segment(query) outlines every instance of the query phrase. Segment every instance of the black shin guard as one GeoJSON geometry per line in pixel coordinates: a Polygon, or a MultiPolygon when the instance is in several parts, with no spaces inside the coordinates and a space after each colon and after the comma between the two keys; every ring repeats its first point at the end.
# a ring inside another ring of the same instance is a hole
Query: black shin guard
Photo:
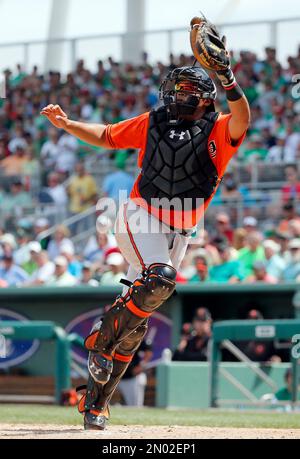
{"type": "Polygon", "coordinates": [[[81,413],[93,410],[102,412],[108,408],[108,404],[119,382],[124,374],[130,363],[134,354],[140,345],[147,331],[148,325],[148,320],[146,319],[140,326],[119,345],[113,361],[113,369],[109,380],[105,385],[98,383],[90,376],[86,387],[84,386],[80,387],[79,390],[85,389],[86,392],[79,404],[79,410],[81,413]]]}
{"type": "Polygon", "coordinates": [[[77,387],[77,392],[82,392],[83,390],[84,394],[80,400],[78,406],[78,410],[82,414],[91,410],[100,410],[98,406],[98,400],[101,394],[102,390],[102,385],[95,382],[89,374],[87,385],[77,387]]]}
{"type": "Polygon", "coordinates": [[[95,382],[91,376],[89,376],[87,386],[81,386],[77,388],[77,391],[85,390],[85,394],[84,394],[79,402],[78,407],[79,412],[84,415],[84,428],[87,429],[100,430],[104,430],[109,419],[109,410],[108,405],[105,410],[102,410],[98,401],[102,391],[102,385],[95,382]]]}
{"type": "Polygon", "coordinates": [[[142,324],[117,347],[113,362],[113,370],[111,376],[109,380],[103,387],[102,393],[99,398],[100,406],[106,407],[111,399],[112,396],[116,389],[119,382],[126,371],[135,353],[139,347],[147,331],[148,327],[148,319],[146,319],[143,324],[142,324]]]}
{"type": "Polygon", "coordinates": [[[175,289],[176,270],[171,266],[163,264],[152,264],[147,270],[141,279],[137,279],[132,285],[124,297],[119,297],[114,305],[105,315],[100,329],[93,332],[87,338],[85,342],[85,347],[90,351],[98,353],[106,358],[110,358],[113,354],[118,346],[142,324],[144,320],[148,317],[165,301],[171,296],[175,289]]]}

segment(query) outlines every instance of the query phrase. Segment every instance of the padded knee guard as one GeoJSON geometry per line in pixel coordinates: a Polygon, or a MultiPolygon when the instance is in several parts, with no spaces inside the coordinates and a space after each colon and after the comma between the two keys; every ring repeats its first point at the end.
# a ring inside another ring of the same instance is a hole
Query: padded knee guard
{"type": "Polygon", "coordinates": [[[139,347],[148,329],[148,318],[140,326],[119,345],[113,359],[113,369],[109,381],[104,385],[95,381],[90,374],[88,381],[87,386],[81,386],[78,390],[85,390],[85,393],[81,399],[78,406],[79,412],[83,413],[92,411],[99,412],[103,412],[108,409],[108,404],[118,384],[129,365],[136,351],[139,347]]]}
{"type": "MultiPolygon", "coordinates": [[[[116,349],[124,339],[130,335],[165,301],[171,296],[175,289],[176,270],[171,266],[164,264],[151,264],[141,279],[137,279],[130,287],[126,295],[118,298],[113,306],[105,315],[100,329],[93,332],[89,335],[85,341],[85,346],[89,351],[93,351],[100,354],[97,358],[99,365],[104,367],[107,373],[107,366],[111,360],[116,349]]],[[[107,382],[106,378],[103,382],[107,382]]]]}

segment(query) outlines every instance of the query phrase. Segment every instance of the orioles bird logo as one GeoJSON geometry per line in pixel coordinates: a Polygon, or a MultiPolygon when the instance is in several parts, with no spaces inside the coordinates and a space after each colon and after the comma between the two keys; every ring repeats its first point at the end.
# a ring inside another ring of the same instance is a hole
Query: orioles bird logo
{"type": "Polygon", "coordinates": [[[214,158],[216,157],[217,152],[217,148],[215,142],[216,141],[211,141],[208,146],[208,150],[211,157],[214,158]]]}

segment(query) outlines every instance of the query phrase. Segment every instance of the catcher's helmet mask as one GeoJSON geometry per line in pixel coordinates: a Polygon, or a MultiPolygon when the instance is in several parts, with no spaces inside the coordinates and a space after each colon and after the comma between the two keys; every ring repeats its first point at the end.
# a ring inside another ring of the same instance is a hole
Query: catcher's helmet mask
{"type": "Polygon", "coordinates": [[[205,71],[199,67],[179,67],[169,72],[163,81],[159,89],[160,99],[163,100],[164,104],[167,108],[169,118],[168,121],[172,125],[180,123],[180,118],[187,115],[193,115],[197,109],[200,99],[211,100],[211,104],[206,109],[206,113],[215,111],[214,101],[216,100],[217,92],[216,87],[213,81],[205,71]]]}

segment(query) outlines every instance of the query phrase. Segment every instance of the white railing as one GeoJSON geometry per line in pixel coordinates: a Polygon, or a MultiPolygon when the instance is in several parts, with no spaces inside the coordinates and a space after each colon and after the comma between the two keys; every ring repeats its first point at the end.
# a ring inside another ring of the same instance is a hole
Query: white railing
{"type": "MultiPolygon", "coordinates": [[[[285,168],[288,164],[282,163],[275,164],[262,161],[258,161],[247,164],[242,164],[237,161],[233,161],[228,169],[228,172],[232,173],[238,186],[245,186],[250,190],[280,190],[285,183],[285,168]]],[[[110,173],[116,170],[113,161],[102,163],[100,155],[92,164],[92,166],[87,167],[90,174],[92,174],[100,188],[105,177],[110,173]]],[[[136,157],[133,155],[128,161],[126,171],[137,177],[139,171],[136,164],[136,157]]]]}
{"type": "Polygon", "coordinates": [[[67,210],[64,206],[60,207],[54,204],[41,204],[36,202],[32,199],[32,204],[24,206],[18,206],[12,209],[7,210],[6,205],[0,204],[0,213],[1,225],[7,229],[11,228],[12,230],[18,226],[18,220],[25,218],[34,225],[34,223],[38,218],[43,217],[47,218],[51,226],[58,224],[66,219],[67,215],[67,210]]]}
{"type": "MultiPolygon", "coordinates": [[[[282,218],[282,208],[284,203],[280,191],[272,192],[251,191],[247,194],[238,198],[226,198],[221,195],[216,196],[207,210],[205,214],[205,226],[213,230],[215,226],[216,213],[223,212],[229,215],[233,226],[236,227],[242,227],[244,218],[248,216],[252,216],[256,218],[259,223],[259,227],[265,231],[274,228],[282,218]]],[[[299,202],[295,204],[298,211],[300,210],[299,202]]]]}
{"type": "MultiPolygon", "coordinates": [[[[225,198],[221,195],[215,197],[212,203],[206,212],[205,217],[205,228],[214,230],[216,213],[220,212],[224,212],[228,214],[234,227],[238,227],[242,226],[244,217],[251,215],[257,218],[260,226],[264,231],[275,227],[279,222],[281,218],[283,201],[280,191],[276,192],[266,192],[252,191],[246,196],[242,196],[233,199],[225,198]]],[[[48,218],[51,227],[39,235],[39,240],[49,236],[53,235],[58,224],[62,224],[72,229],[76,225],[76,230],[72,238],[75,245],[78,250],[82,250],[89,237],[96,233],[96,207],[94,206],[79,214],[69,217],[66,208],[59,208],[55,205],[51,204],[43,205],[33,203],[32,207],[19,207],[13,212],[8,215],[0,205],[0,214],[2,225],[8,225],[6,229],[12,233],[18,225],[18,220],[25,217],[29,219],[33,224],[38,217],[44,217],[48,218]]],[[[300,203],[295,203],[299,212],[300,209],[300,203]]]]}
{"type": "MultiPolygon", "coordinates": [[[[125,40],[134,36],[137,40],[142,36],[145,40],[145,50],[153,61],[159,59],[166,60],[171,52],[177,55],[182,52],[191,53],[188,37],[188,27],[170,29],[148,30],[142,32],[113,34],[103,34],[80,36],[69,38],[60,38],[45,40],[38,40],[4,43],[0,44],[0,71],[8,67],[13,67],[19,62],[25,70],[29,71],[33,64],[37,64],[42,73],[45,69],[45,52],[47,46],[68,46],[64,50],[64,58],[61,64],[57,64],[59,68],[53,69],[66,73],[75,68],[77,60],[84,57],[87,52],[92,58],[93,66],[98,59],[105,59],[110,55],[118,60],[122,59],[122,44],[125,40]],[[95,53],[91,51],[91,45],[94,40],[95,53]],[[160,46],[157,45],[159,39],[160,46]]],[[[284,31],[280,31],[280,26],[300,22],[300,17],[292,17],[274,20],[262,20],[238,22],[234,23],[230,22],[218,24],[220,30],[230,36],[237,28],[244,28],[239,41],[235,39],[235,52],[245,48],[242,38],[246,36],[247,48],[253,49],[254,38],[257,38],[263,27],[268,27],[264,30],[260,44],[261,50],[266,46],[276,47],[285,41],[280,39],[285,36],[284,31]],[[251,27],[257,27],[258,33],[251,33],[251,27]]],[[[287,53],[292,52],[287,49],[287,53]]]]}
{"type": "MultiPolygon", "coordinates": [[[[54,225],[50,228],[44,231],[39,234],[39,238],[41,241],[44,237],[45,238],[54,234],[57,227],[57,225],[63,225],[67,227],[71,227],[75,224],[79,224],[84,220],[96,214],[96,206],[91,206],[86,210],[78,214],[67,217],[65,213],[65,219],[59,221],[54,225]]],[[[76,242],[81,241],[80,235],[81,233],[75,235],[76,239],[75,240],[76,242]]],[[[85,229],[82,233],[87,233],[85,232],[90,231],[90,229],[85,229]]],[[[95,224],[94,226],[94,230],[96,228],[95,224]]]]}

